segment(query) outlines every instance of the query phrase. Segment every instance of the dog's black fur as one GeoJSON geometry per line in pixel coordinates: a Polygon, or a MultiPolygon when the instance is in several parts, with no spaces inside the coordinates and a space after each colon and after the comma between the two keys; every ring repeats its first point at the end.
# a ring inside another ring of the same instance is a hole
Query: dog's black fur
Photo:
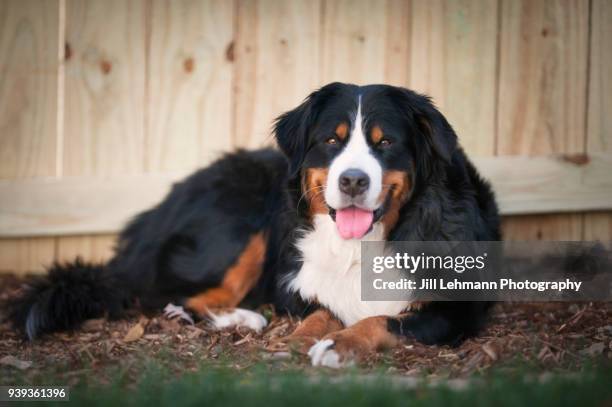
{"type": "MultiPolygon", "coordinates": [[[[267,249],[263,275],[243,302],[252,305],[271,302],[279,310],[304,315],[319,305],[303,303],[295,294],[287,292],[281,281],[301,268],[300,254],[293,244],[302,230],[311,228],[308,200],[304,199],[301,177],[305,169],[328,166],[337,152],[324,146],[324,140],[339,120],[347,120],[349,112],[354,111],[356,96],[361,95],[368,110],[363,113],[377,122],[393,140],[393,148],[373,152],[385,168],[405,171],[410,176],[412,187],[409,198],[400,211],[399,219],[387,236],[387,240],[500,240],[499,219],[493,193],[457,145],[457,138],[452,128],[426,97],[405,89],[382,85],[362,87],[333,83],[311,94],[301,106],[279,117],[275,125],[275,135],[282,153],[269,149],[251,152],[241,151],[228,155],[176,185],[161,204],[135,218],[121,234],[114,258],[104,266],[92,266],[79,263],[54,266],[47,277],[31,287],[13,306],[12,321],[31,338],[47,332],[75,328],[82,320],[101,316],[110,311],[114,314],[138,300],[146,308],[158,309],[169,302],[178,302],[207,288],[217,286],[230,265],[234,263],[254,233],[264,232],[267,237],[267,249]]],[[[456,303],[431,303],[415,314],[403,320],[389,319],[388,328],[396,334],[413,336],[425,343],[457,343],[478,331],[489,307],[488,303],[460,302],[456,303]]]]}
{"type": "MultiPolygon", "coordinates": [[[[244,248],[250,235],[262,231],[270,231],[283,211],[283,199],[287,165],[284,157],[277,151],[267,149],[250,152],[240,151],[229,154],[174,186],[166,198],[157,206],[135,217],[120,234],[114,258],[107,265],[88,265],[79,260],[72,263],[53,265],[46,276],[37,278],[18,301],[9,304],[13,324],[24,331],[31,340],[43,333],[77,328],[84,320],[103,316],[110,311],[110,316],[119,316],[121,310],[133,306],[136,301],[147,311],[158,310],[169,302],[180,303],[182,299],[218,285],[228,267],[234,263],[244,248]]],[[[257,289],[250,293],[248,300],[269,301],[272,267],[267,267],[257,289]]]]}

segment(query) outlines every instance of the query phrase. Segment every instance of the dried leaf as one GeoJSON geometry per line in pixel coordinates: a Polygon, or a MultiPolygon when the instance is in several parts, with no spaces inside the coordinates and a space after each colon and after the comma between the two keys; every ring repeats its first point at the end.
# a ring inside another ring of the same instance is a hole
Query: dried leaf
{"type": "Polygon", "coordinates": [[[33,362],[29,361],[24,361],[20,360],[13,356],[9,355],[8,355],[0,359],[0,364],[3,365],[10,366],[16,368],[20,370],[25,370],[31,367],[33,362]]]}
{"type": "Polygon", "coordinates": [[[124,342],[131,342],[135,341],[139,339],[143,336],[144,332],[144,330],[143,326],[139,323],[137,323],[129,330],[123,339],[124,342]]]}

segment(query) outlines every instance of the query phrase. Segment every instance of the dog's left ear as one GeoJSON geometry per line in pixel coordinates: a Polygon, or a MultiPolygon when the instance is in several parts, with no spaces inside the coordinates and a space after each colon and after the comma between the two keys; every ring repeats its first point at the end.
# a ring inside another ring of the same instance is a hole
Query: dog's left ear
{"type": "Polygon", "coordinates": [[[274,135],[278,145],[289,161],[290,167],[290,176],[294,176],[298,173],[307,152],[308,134],[310,124],[312,121],[312,94],[298,107],[279,116],[274,123],[274,135]]]}
{"type": "Polygon", "coordinates": [[[416,124],[425,137],[425,141],[432,151],[446,163],[450,163],[453,154],[458,147],[457,137],[454,131],[443,115],[436,108],[427,96],[418,94],[408,89],[400,88],[404,113],[408,114],[410,118],[416,122],[416,124]]]}
{"type": "Polygon", "coordinates": [[[416,111],[416,116],[418,124],[421,130],[427,137],[429,143],[436,154],[447,163],[451,162],[452,156],[458,145],[456,134],[444,116],[434,107],[432,103],[427,100],[426,104],[416,111]]]}

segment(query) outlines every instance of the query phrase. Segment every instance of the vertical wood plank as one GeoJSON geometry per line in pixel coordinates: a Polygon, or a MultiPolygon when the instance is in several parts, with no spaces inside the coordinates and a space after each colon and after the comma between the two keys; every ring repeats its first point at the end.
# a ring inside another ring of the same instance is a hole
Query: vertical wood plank
{"type": "MultiPolygon", "coordinates": [[[[593,0],[591,14],[591,34],[588,115],[587,122],[587,152],[612,152],[612,117],[609,112],[612,105],[612,24],[612,2],[605,0],[593,0]]],[[[585,214],[585,225],[584,236],[585,240],[591,240],[612,241],[612,212],[602,212],[585,214]]]]}
{"type": "Polygon", "coordinates": [[[232,56],[234,20],[234,3],[226,0],[154,0],[152,3],[150,37],[148,48],[147,107],[147,170],[174,170],[204,165],[221,152],[231,149],[232,76],[233,72],[232,56]]]}
{"type": "Polygon", "coordinates": [[[586,213],[584,219],[584,233],[583,240],[598,240],[604,242],[612,242],[612,212],[608,211],[602,212],[586,213]]]}
{"type": "MultiPolygon", "coordinates": [[[[145,145],[144,132],[145,72],[145,0],[124,1],[120,0],[103,1],[66,0],[65,88],[65,104],[63,174],[67,176],[78,175],[93,175],[102,176],[120,174],[138,173],[144,170],[145,145]]],[[[108,238],[96,236],[60,237],[58,241],[58,252],[64,260],[69,253],[78,253],[82,248],[107,247],[108,238]]],[[[96,250],[87,249],[87,253],[81,253],[85,259],[96,250]]]]}
{"type": "Polygon", "coordinates": [[[321,77],[324,83],[336,81],[354,83],[360,85],[385,82],[386,35],[385,28],[387,21],[387,8],[383,4],[366,0],[340,0],[324,2],[324,7],[321,72],[321,77]]]}
{"type": "Polygon", "coordinates": [[[588,34],[588,0],[544,0],[540,1],[518,0],[503,0],[502,7],[500,50],[500,76],[498,114],[498,154],[584,153],[588,34]]]}
{"type": "Polygon", "coordinates": [[[94,262],[103,262],[108,260],[112,257],[116,236],[112,234],[107,235],[85,236],[72,236],[60,238],[58,247],[57,260],[62,262],[67,261],[71,261],[78,257],[94,262]]]}
{"type": "Polygon", "coordinates": [[[145,17],[144,0],[112,0],[106,1],[66,0],[66,31],[67,53],[65,57],[65,149],[63,167],[65,175],[99,175],[137,173],[142,172],[144,163],[144,125],[145,40],[145,17]]]}
{"type": "Polygon", "coordinates": [[[272,143],[270,132],[272,120],[283,112],[296,106],[312,91],[320,85],[319,76],[319,62],[320,24],[321,0],[303,0],[285,1],[263,0],[251,1],[237,0],[237,27],[234,53],[236,66],[234,83],[235,93],[235,107],[233,115],[235,145],[243,147],[258,147],[272,143]]]}
{"type": "Polygon", "coordinates": [[[10,0],[0,2],[0,178],[18,178],[55,175],[57,83],[58,63],[58,44],[59,14],[57,1],[40,2],[33,0],[10,0]]]}
{"type": "MultiPolygon", "coordinates": [[[[57,123],[56,118],[57,96],[59,16],[59,1],[7,0],[0,2],[0,177],[13,179],[43,176],[56,176],[57,123]]],[[[0,239],[0,270],[17,272],[42,271],[43,265],[52,262],[55,251],[55,242],[53,238],[28,239],[0,239]]]]}
{"type": "MultiPolygon", "coordinates": [[[[501,12],[498,113],[497,132],[497,154],[502,155],[523,154],[584,153],[585,131],[588,31],[588,0],[545,0],[541,1],[517,0],[503,0],[501,12]]],[[[568,214],[537,217],[521,217],[504,220],[505,239],[532,240],[540,237],[552,240],[580,240],[582,236],[582,214],[568,214]]]]}
{"type": "Polygon", "coordinates": [[[7,272],[22,274],[43,272],[46,266],[50,265],[54,261],[56,252],[55,239],[45,237],[43,238],[28,238],[6,239],[0,240],[0,273],[7,272]]]}
{"type": "Polygon", "coordinates": [[[582,218],[581,214],[538,214],[536,215],[524,215],[508,217],[503,218],[502,222],[503,236],[505,240],[522,240],[527,241],[548,240],[552,241],[575,240],[582,240],[582,218]]]}
{"type": "Polygon", "coordinates": [[[411,0],[387,0],[384,4],[386,8],[385,35],[385,63],[384,79],[385,83],[396,86],[408,87],[410,84],[410,78],[411,70],[410,59],[412,27],[413,26],[412,17],[411,0]]]}
{"type": "Polygon", "coordinates": [[[587,148],[589,152],[602,151],[612,151],[612,116],[609,109],[612,105],[612,23],[612,2],[605,0],[592,0],[591,23],[591,33],[589,87],[587,139],[587,148]]]}
{"type": "Polygon", "coordinates": [[[468,154],[473,155],[489,156],[494,154],[495,138],[496,60],[498,22],[498,2],[489,0],[469,0],[451,1],[437,0],[428,2],[418,1],[412,2],[412,21],[410,67],[410,87],[415,90],[432,96],[435,103],[446,116],[457,132],[461,144],[468,154]]]}
{"type": "Polygon", "coordinates": [[[410,34],[410,2],[398,0],[375,2],[364,0],[325,1],[323,9],[321,52],[321,80],[323,84],[335,81],[354,83],[360,85],[376,83],[384,83],[402,86],[407,86],[410,71],[409,62],[410,34]]]}

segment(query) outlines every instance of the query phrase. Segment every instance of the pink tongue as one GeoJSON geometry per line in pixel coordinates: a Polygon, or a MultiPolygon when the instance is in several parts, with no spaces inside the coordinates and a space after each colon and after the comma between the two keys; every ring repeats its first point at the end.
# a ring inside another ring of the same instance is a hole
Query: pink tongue
{"type": "Polygon", "coordinates": [[[337,210],[336,215],[336,225],[340,234],[343,239],[360,238],[364,236],[368,232],[373,220],[373,212],[364,210],[354,207],[350,207],[341,210],[337,210]]]}

